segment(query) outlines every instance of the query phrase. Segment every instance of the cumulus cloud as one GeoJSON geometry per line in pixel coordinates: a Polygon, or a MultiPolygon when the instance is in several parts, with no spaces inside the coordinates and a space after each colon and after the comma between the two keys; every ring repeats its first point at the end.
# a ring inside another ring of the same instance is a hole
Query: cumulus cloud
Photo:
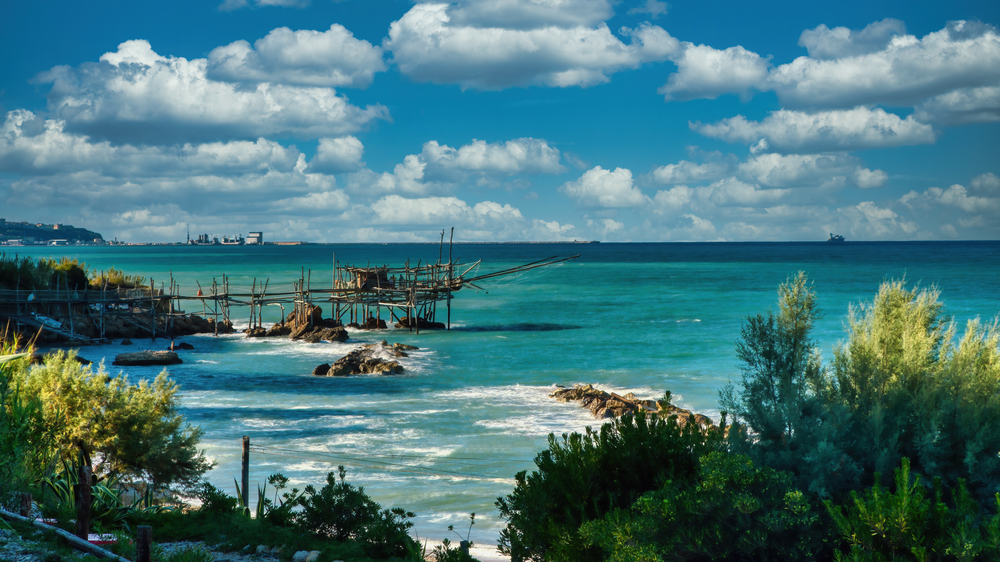
{"type": "Polygon", "coordinates": [[[457,149],[431,140],[424,144],[421,158],[433,167],[444,169],[507,175],[518,174],[557,174],[566,170],[560,163],[560,151],[550,146],[544,140],[531,138],[520,138],[491,144],[474,138],[471,143],[457,149]]]}
{"type": "Polygon", "coordinates": [[[980,123],[1000,121],[1000,85],[974,88],[965,88],[946,93],[929,99],[916,106],[915,117],[920,121],[949,126],[954,126],[972,123],[980,123]]]}
{"type": "Polygon", "coordinates": [[[224,0],[217,9],[220,11],[232,11],[250,6],[257,7],[266,7],[270,6],[281,7],[296,7],[300,8],[308,6],[311,0],[224,0]]]}
{"type": "Polygon", "coordinates": [[[315,157],[309,163],[309,170],[314,172],[333,173],[356,171],[365,165],[361,160],[364,150],[363,145],[360,140],[352,136],[334,138],[320,138],[315,157]]]}
{"type": "Polygon", "coordinates": [[[667,3],[659,0],[646,0],[645,3],[633,8],[628,11],[629,14],[649,14],[653,19],[657,19],[658,17],[667,13],[669,6],[667,3]]]}
{"type": "Polygon", "coordinates": [[[822,154],[802,154],[784,155],[773,153],[753,155],[738,166],[740,177],[767,187],[808,187],[826,185],[836,185],[839,180],[850,178],[855,185],[864,188],[880,187],[887,180],[887,174],[880,170],[871,170],[862,166],[859,158],[842,153],[822,154]]]}
{"type": "Polygon", "coordinates": [[[104,54],[98,63],[86,63],[77,68],[59,66],[39,76],[39,82],[53,84],[48,96],[48,107],[52,114],[65,121],[68,127],[117,142],[139,142],[151,144],[165,144],[181,141],[284,135],[298,135],[307,137],[338,136],[360,130],[376,119],[388,119],[388,109],[378,104],[361,109],[329,88],[305,87],[262,83],[249,87],[211,80],[207,76],[207,60],[160,56],[146,40],[132,40],[119,45],[118,51],[104,54]]]}
{"type": "Polygon", "coordinates": [[[511,206],[485,201],[472,206],[455,197],[440,197],[406,198],[394,194],[383,197],[371,205],[381,224],[404,225],[435,225],[461,223],[465,224],[486,221],[522,220],[523,218],[519,210],[511,206]]]}
{"type": "Polygon", "coordinates": [[[769,60],[740,46],[720,50],[704,45],[696,45],[686,44],[679,57],[672,57],[679,70],[669,76],[668,83],[656,90],[668,100],[714,99],[725,93],[736,93],[747,99],[753,89],[761,88],[768,75],[770,64],[769,60]]]}
{"type": "Polygon", "coordinates": [[[670,164],[654,168],[650,175],[653,181],[660,184],[683,184],[695,182],[714,181],[730,173],[733,168],[732,163],[727,161],[712,161],[699,163],[683,160],[675,164],[670,164]]]}
{"type": "Polygon", "coordinates": [[[692,123],[691,128],[702,135],[755,146],[758,151],[771,150],[783,153],[814,153],[826,151],[846,151],[862,149],[933,143],[937,135],[931,126],[917,121],[911,115],[903,119],[880,108],[871,109],[860,107],[849,110],[837,110],[812,113],[788,110],[773,111],[762,121],[750,121],[741,115],[712,124],[692,123]]]}
{"type": "Polygon", "coordinates": [[[459,0],[448,11],[452,25],[463,27],[500,28],[522,30],[552,27],[568,28],[595,25],[611,17],[613,13],[611,2],[607,0],[494,0],[487,2],[479,0],[459,0]]]}
{"type": "Polygon", "coordinates": [[[8,113],[0,132],[0,170],[31,176],[84,173],[119,178],[219,174],[223,175],[268,172],[266,171],[290,172],[300,165],[303,157],[295,147],[287,147],[264,138],[253,141],[234,141],[176,145],[167,147],[124,145],[113,145],[106,141],[93,142],[86,136],[65,131],[65,122],[61,120],[43,120],[27,110],[16,110],[8,113]]]}
{"type": "Polygon", "coordinates": [[[635,207],[644,205],[650,200],[634,185],[631,171],[623,168],[617,168],[613,171],[596,166],[582,175],[578,180],[567,182],[559,188],[561,192],[577,200],[581,205],[593,207],[614,208],[635,207]]]}
{"type": "Polygon", "coordinates": [[[545,140],[530,138],[521,138],[503,142],[491,143],[475,139],[469,144],[456,148],[432,140],[424,144],[421,153],[408,155],[390,172],[378,174],[369,170],[362,170],[351,175],[348,181],[349,189],[355,192],[390,193],[403,193],[417,195],[450,192],[457,184],[472,180],[479,187],[517,189],[531,185],[521,178],[503,182],[496,179],[515,175],[558,174],[566,169],[559,163],[560,155],[559,150],[549,146],[545,140]]]}
{"type": "MultiPolygon", "coordinates": [[[[399,20],[391,24],[388,37],[383,43],[384,48],[393,52],[393,61],[403,74],[419,82],[456,83],[465,88],[495,90],[515,86],[540,85],[560,87],[577,86],[584,87],[606,82],[609,74],[627,68],[634,68],[645,62],[664,60],[679,48],[679,42],[660,27],[643,24],[634,29],[623,29],[622,33],[631,39],[627,45],[613,34],[607,25],[562,27],[549,23],[544,27],[525,29],[496,26],[475,27],[452,21],[452,7],[447,4],[420,3],[414,6],[399,20]]],[[[565,3],[558,0],[538,1],[539,6],[558,6],[565,3]]],[[[536,2],[522,0],[508,4],[523,7],[536,2]]]]}
{"type": "Polygon", "coordinates": [[[295,85],[340,87],[347,86],[364,88],[371,84],[374,74],[386,70],[382,49],[364,40],[356,39],[350,31],[338,24],[333,24],[328,31],[302,30],[293,31],[286,27],[276,28],[252,45],[243,40],[213,49],[208,55],[207,74],[208,79],[231,82],[254,83],[266,82],[295,85]]]}
{"type": "Polygon", "coordinates": [[[987,173],[974,177],[970,184],[974,192],[993,193],[1000,192],[1000,179],[996,174],[990,173],[987,173]]]}
{"type": "Polygon", "coordinates": [[[920,38],[908,35],[892,35],[892,24],[883,23],[879,32],[868,34],[876,38],[890,34],[890,39],[881,50],[848,55],[845,50],[871,48],[858,41],[845,43],[840,49],[832,47],[820,49],[824,56],[844,51],[840,57],[827,60],[810,57],[799,57],[790,63],[776,67],[768,78],[770,86],[785,106],[795,108],[842,108],[868,104],[913,105],[927,98],[958,89],[996,85],[1000,79],[1000,35],[994,27],[975,22],[961,21],[950,23],[943,29],[920,38]]]}
{"type": "Polygon", "coordinates": [[[883,50],[896,35],[905,35],[905,24],[901,21],[891,18],[872,23],[860,30],[852,30],[845,27],[828,28],[824,23],[814,29],[803,31],[800,37],[798,44],[808,50],[809,56],[815,59],[827,60],[867,54],[883,50]]]}

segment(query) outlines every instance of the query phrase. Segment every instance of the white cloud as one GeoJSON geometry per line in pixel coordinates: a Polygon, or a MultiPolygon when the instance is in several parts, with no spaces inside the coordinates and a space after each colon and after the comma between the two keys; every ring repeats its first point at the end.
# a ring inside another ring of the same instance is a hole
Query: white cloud
{"type": "Polygon", "coordinates": [[[937,135],[931,126],[916,121],[912,115],[903,119],[880,108],[870,109],[859,107],[849,110],[837,110],[814,113],[786,110],[773,111],[761,122],[750,121],[741,115],[712,124],[691,123],[691,128],[702,135],[750,145],[763,141],[766,148],[783,153],[814,153],[826,151],[846,151],[871,148],[933,143],[937,135]]]}
{"type": "Polygon", "coordinates": [[[488,222],[520,221],[524,219],[519,210],[511,206],[485,201],[470,207],[466,202],[454,197],[441,197],[407,198],[392,194],[383,197],[370,206],[381,224],[398,225],[418,225],[467,224],[481,224],[488,222]]]}
{"type": "Polygon", "coordinates": [[[666,14],[669,8],[669,4],[659,0],[646,0],[645,4],[640,5],[633,8],[628,11],[629,14],[641,14],[645,13],[650,15],[653,19],[657,19],[660,16],[666,14]]]}
{"type": "Polygon", "coordinates": [[[891,18],[886,19],[870,24],[861,30],[851,30],[845,27],[836,27],[832,29],[823,24],[814,29],[802,31],[798,45],[807,48],[810,58],[826,60],[867,54],[883,50],[889,43],[894,36],[906,34],[904,22],[891,18]]]}
{"type": "Polygon", "coordinates": [[[698,164],[691,161],[683,160],[677,163],[657,167],[651,173],[651,178],[656,182],[662,184],[677,184],[708,181],[713,181],[721,178],[732,171],[732,165],[725,161],[711,161],[698,164]]]}
{"type": "Polygon", "coordinates": [[[483,28],[494,27],[519,30],[553,27],[568,28],[595,25],[609,18],[614,14],[609,0],[493,0],[486,2],[479,0],[459,0],[447,11],[452,25],[483,28]]]}
{"type": "Polygon", "coordinates": [[[595,207],[612,208],[635,207],[644,205],[650,201],[633,183],[631,170],[617,167],[613,172],[597,166],[586,172],[577,180],[565,183],[559,190],[570,197],[578,200],[581,205],[595,207]]]}
{"type": "Polygon", "coordinates": [[[316,155],[309,163],[309,171],[328,173],[350,172],[361,168],[365,165],[361,160],[364,151],[364,147],[360,140],[352,136],[332,138],[321,138],[318,145],[316,155]]]}
{"type": "Polygon", "coordinates": [[[350,31],[338,24],[333,24],[328,31],[302,30],[293,31],[286,27],[276,28],[251,46],[247,41],[242,40],[213,49],[208,56],[207,75],[208,79],[232,82],[255,83],[266,82],[310,86],[347,86],[364,88],[371,84],[374,73],[386,71],[382,49],[364,40],[356,39],[350,31]]]}
{"type": "Polygon", "coordinates": [[[713,99],[725,93],[735,93],[747,98],[752,90],[761,88],[768,75],[770,64],[769,60],[740,46],[720,50],[704,45],[693,45],[686,43],[680,57],[671,57],[678,68],[678,72],[671,74],[666,84],[658,89],[658,93],[664,95],[666,100],[688,100],[700,98],[713,99]]]}
{"type": "Polygon", "coordinates": [[[389,118],[385,106],[375,105],[362,109],[348,103],[347,99],[328,88],[287,86],[264,83],[251,87],[209,80],[206,73],[207,60],[159,56],[144,39],[123,42],[117,51],[103,55],[100,63],[86,63],[78,68],[56,67],[40,76],[40,82],[53,84],[49,97],[49,110],[73,129],[118,142],[140,142],[152,144],[167,144],[180,140],[213,140],[219,138],[295,135],[312,137],[344,135],[366,127],[372,120],[389,118]]]}
{"type": "Polygon", "coordinates": [[[834,184],[839,179],[849,178],[860,188],[880,187],[887,180],[887,174],[880,170],[871,170],[863,167],[857,157],[841,153],[793,155],[785,155],[771,153],[752,156],[738,166],[740,177],[767,187],[808,187],[834,184]]]}
{"type": "Polygon", "coordinates": [[[392,23],[384,47],[393,52],[393,61],[403,74],[419,82],[456,83],[465,88],[494,90],[515,86],[540,85],[560,87],[577,86],[584,87],[606,82],[609,74],[627,68],[634,68],[645,62],[663,60],[679,48],[679,42],[660,27],[644,24],[632,30],[623,29],[622,33],[631,37],[631,42],[626,44],[612,34],[607,25],[564,27],[553,26],[530,29],[464,26],[451,20],[451,7],[447,4],[420,3],[414,6],[399,20],[392,23]]]}
{"type": "Polygon", "coordinates": [[[893,35],[882,50],[827,60],[801,56],[788,64],[778,66],[769,75],[770,88],[775,90],[784,106],[795,108],[840,108],[871,104],[885,104],[903,106],[913,105],[929,97],[946,93],[955,89],[996,85],[1000,78],[1000,36],[994,27],[975,22],[959,21],[919,39],[909,35],[893,35]]]}
{"type": "Polygon", "coordinates": [[[887,181],[888,175],[883,170],[872,170],[860,167],[854,171],[853,176],[855,183],[858,187],[866,189],[880,187],[887,181]]]}
{"type": "Polygon", "coordinates": [[[225,0],[218,6],[218,11],[232,11],[253,5],[253,7],[266,7],[270,6],[281,7],[295,7],[302,8],[310,5],[310,0],[225,0]]]}
{"type": "Polygon", "coordinates": [[[916,106],[915,117],[921,121],[951,126],[973,123],[980,123],[1000,121],[1000,86],[987,86],[983,87],[958,89],[929,99],[916,106]]]}
{"type": "Polygon", "coordinates": [[[969,214],[988,214],[1000,216],[1000,197],[979,196],[970,194],[967,188],[959,184],[955,184],[946,189],[931,187],[921,193],[912,190],[901,198],[900,202],[911,208],[920,208],[931,210],[942,205],[960,210],[969,214]]]}
{"type": "Polygon", "coordinates": [[[1000,192],[1000,179],[996,174],[990,173],[986,173],[976,176],[970,183],[971,189],[975,192],[987,193],[1000,192]]]}
{"type": "Polygon", "coordinates": [[[530,138],[522,138],[496,143],[488,143],[477,139],[457,149],[431,141],[424,144],[421,159],[432,166],[447,169],[508,175],[515,174],[557,174],[564,171],[564,167],[559,164],[560,154],[558,149],[549,146],[545,140],[530,138]]]}
{"type": "Polygon", "coordinates": [[[92,142],[87,136],[65,132],[65,122],[58,120],[43,120],[27,110],[16,110],[8,113],[0,132],[0,170],[32,176],[83,173],[122,178],[219,174],[226,175],[273,171],[292,172],[303,158],[295,147],[286,147],[261,137],[255,141],[238,141],[175,145],[167,147],[123,145],[115,146],[106,141],[92,142]]]}

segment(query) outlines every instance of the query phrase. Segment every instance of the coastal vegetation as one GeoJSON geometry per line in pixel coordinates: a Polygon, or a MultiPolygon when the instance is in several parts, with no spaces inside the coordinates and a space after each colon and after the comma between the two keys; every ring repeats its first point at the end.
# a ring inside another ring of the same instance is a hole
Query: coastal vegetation
{"type": "MultiPolygon", "coordinates": [[[[797,560],[846,561],[983,561],[1000,559],[1000,328],[996,322],[969,321],[962,330],[945,314],[935,288],[911,288],[903,281],[885,281],[872,301],[852,307],[845,322],[847,334],[825,365],[811,330],[821,313],[809,279],[801,272],[778,287],[777,309],[746,317],[734,344],[742,380],[720,389],[721,418],[716,426],[671,407],[669,391],[658,402],[609,395],[595,413],[616,416],[596,430],[553,436],[535,459],[536,470],[517,473],[513,490],[495,503],[506,525],[499,537],[499,550],[515,559],[539,562],[606,562],[797,560]],[[632,407],[618,411],[608,406],[612,398],[632,407]]],[[[212,463],[197,449],[202,433],[178,415],[177,386],[163,373],[151,381],[137,381],[77,362],[72,353],[50,352],[42,364],[30,365],[16,338],[5,337],[0,363],[0,503],[9,508],[17,491],[33,491],[46,513],[65,522],[72,516],[80,463],[92,464],[94,477],[93,522],[101,530],[128,535],[136,525],[154,525],[158,541],[197,540],[230,551],[267,552],[286,560],[301,551],[319,551],[320,560],[421,560],[428,555],[442,562],[475,560],[448,542],[429,552],[410,536],[414,514],[400,507],[385,509],[348,480],[344,467],[328,474],[324,486],[289,489],[286,477],[274,473],[258,491],[253,513],[237,487],[234,497],[201,479],[212,463]],[[181,506],[175,493],[194,495],[199,507],[181,506]]],[[[54,272],[86,267],[65,261],[49,264],[39,279],[52,281],[54,272]]],[[[560,390],[568,400],[602,393],[594,388],[560,390]]],[[[115,548],[128,553],[128,539],[115,548]]],[[[18,274],[31,268],[17,261],[18,274]]]]}
{"type": "Polygon", "coordinates": [[[786,560],[996,560],[1000,555],[1000,408],[1000,329],[972,319],[959,340],[954,322],[945,317],[935,289],[908,289],[903,281],[885,281],[872,302],[850,309],[847,341],[835,348],[833,366],[824,366],[810,333],[819,312],[808,278],[801,273],[779,286],[779,310],[747,317],[736,344],[743,384],[720,390],[723,418],[717,431],[696,431],[693,424],[649,423],[640,415],[623,417],[602,428],[601,435],[630,434],[640,437],[629,444],[640,452],[649,442],[668,455],[651,461],[663,472],[650,479],[621,477],[617,470],[635,467],[632,451],[622,451],[616,439],[597,439],[594,432],[550,438],[549,448],[536,458],[537,471],[518,474],[514,492],[496,502],[507,525],[501,536],[500,550],[533,561],[786,560]],[[586,470],[605,455],[610,459],[603,471],[618,476],[607,483],[586,470]],[[883,486],[881,474],[895,474],[890,486],[883,486]]]}

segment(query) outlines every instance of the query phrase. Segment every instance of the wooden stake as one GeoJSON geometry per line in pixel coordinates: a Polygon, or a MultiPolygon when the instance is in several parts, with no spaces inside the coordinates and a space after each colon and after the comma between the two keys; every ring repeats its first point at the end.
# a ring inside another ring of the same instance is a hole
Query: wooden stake
{"type": "Polygon", "coordinates": [[[249,456],[250,440],[248,436],[243,436],[242,441],[242,487],[241,491],[242,495],[243,505],[249,506],[249,456]]]}
{"type": "Polygon", "coordinates": [[[136,552],[136,562],[151,562],[152,530],[151,526],[141,525],[137,527],[136,552]]]}

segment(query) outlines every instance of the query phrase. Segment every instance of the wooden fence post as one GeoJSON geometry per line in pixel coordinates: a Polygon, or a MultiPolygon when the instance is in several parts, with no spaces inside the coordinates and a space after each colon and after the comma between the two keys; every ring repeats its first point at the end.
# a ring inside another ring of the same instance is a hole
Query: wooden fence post
{"type": "Polygon", "coordinates": [[[24,517],[31,517],[32,507],[32,501],[33,501],[31,493],[21,493],[20,502],[20,510],[19,514],[24,517]]]}
{"type": "Polygon", "coordinates": [[[249,455],[250,441],[248,436],[243,436],[242,441],[242,487],[241,491],[242,495],[243,505],[249,508],[249,455]]]}
{"type": "Polygon", "coordinates": [[[151,526],[141,525],[137,527],[136,554],[136,562],[151,562],[152,529],[151,526]]]}
{"type": "Polygon", "coordinates": [[[84,540],[88,540],[89,536],[90,524],[92,493],[91,487],[92,473],[89,463],[83,462],[83,455],[81,455],[81,465],[78,472],[78,483],[76,495],[77,511],[76,536],[84,540]]]}

